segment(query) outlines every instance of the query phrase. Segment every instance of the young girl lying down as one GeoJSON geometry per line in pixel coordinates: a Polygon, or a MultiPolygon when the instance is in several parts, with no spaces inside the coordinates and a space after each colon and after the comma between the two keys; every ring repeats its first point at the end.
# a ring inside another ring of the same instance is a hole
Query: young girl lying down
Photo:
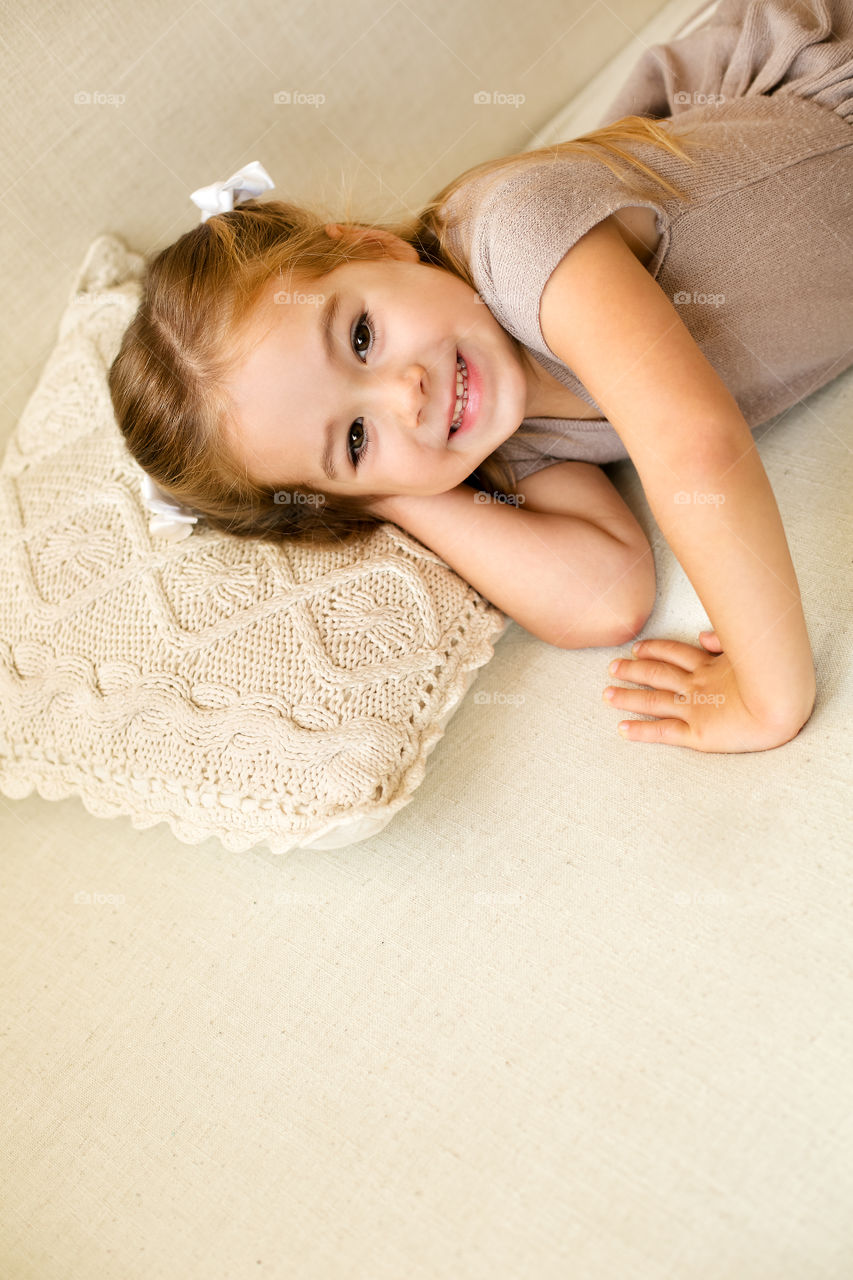
{"type": "Polygon", "coordinates": [[[643,639],[608,670],[642,689],[607,688],[611,706],[654,718],[621,722],[625,737],[714,753],[773,749],[796,735],[814,708],[815,674],[799,590],[780,515],[751,432],[839,374],[853,361],[853,43],[850,5],[786,6],[774,0],[723,0],[705,27],[643,59],[617,102],[641,107],[574,141],[485,163],[456,178],[411,221],[392,225],[326,221],[308,208],[255,197],[207,218],[148,263],[140,306],[109,373],[113,405],[130,451],[164,494],[235,536],[334,543],[391,520],[428,546],[494,604],[537,636],[560,647],[622,646],[640,634],[655,602],[654,560],[647,538],[599,464],[630,456],[661,532],[684,568],[713,624],[696,646],[662,638],[643,639]],[[745,9],[774,21],[742,24],[745,9]],[[714,40],[727,56],[708,57],[714,40]]]}

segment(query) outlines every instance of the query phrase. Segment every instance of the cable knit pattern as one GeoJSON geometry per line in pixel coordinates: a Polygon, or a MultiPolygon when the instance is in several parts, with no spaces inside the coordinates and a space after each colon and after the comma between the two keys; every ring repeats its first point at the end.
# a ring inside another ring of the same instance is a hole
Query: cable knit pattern
{"type": "Polygon", "coordinates": [[[79,797],[94,816],[127,816],[138,830],[166,820],[177,838],[192,844],[216,835],[230,851],[242,852],[262,842],[279,854],[301,846],[336,849],[376,833],[410,800],[424,776],[426,759],[481,666],[488,662],[509,620],[431,551],[392,524],[380,525],[363,540],[329,550],[246,541],[202,527],[175,544],[151,535],[140,489],[140,470],[126,448],[112,409],[105,375],[138,304],[143,260],[106,234],[92,243],[74,285],[54,349],[8,446],[0,472],[3,573],[0,597],[0,787],[7,796],[79,797]]]}

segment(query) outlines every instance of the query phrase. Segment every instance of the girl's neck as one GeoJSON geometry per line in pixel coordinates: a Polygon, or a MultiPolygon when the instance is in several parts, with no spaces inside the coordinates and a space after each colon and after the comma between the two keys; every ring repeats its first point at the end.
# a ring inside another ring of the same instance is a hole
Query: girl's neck
{"type": "Polygon", "coordinates": [[[519,353],[527,381],[527,390],[525,418],[538,418],[601,419],[597,411],[582,400],[543,368],[520,342],[519,353]]]}

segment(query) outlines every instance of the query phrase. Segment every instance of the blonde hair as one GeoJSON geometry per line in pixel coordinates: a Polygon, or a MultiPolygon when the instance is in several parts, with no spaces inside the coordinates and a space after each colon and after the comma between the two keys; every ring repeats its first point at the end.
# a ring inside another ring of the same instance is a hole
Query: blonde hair
{"type": "MultiPolygon", "coordinates": [[[[146,262],[139,305],[109,371],[108,383],[116,418],[132,456],[169,496],[203,514],[211,527],[237,536],[279,541],[295,538],[316,544],[335,543],[369,533],[379,519],[367,509],[375,494],[325,494],[303,485],[272,486],[255,483],[230,448],[225,425],[233,420],[233,403],[224,383],[245,354],[245,325],[273,275],[316,282],[344,262],[381,259],[386,250],[377,242],[329,238],[321,211],[285,202],[249,200],[231,212],[211,216],[146,262]]],[[[608,166],[632,192],[648,197],[616,164],[618,156],[674,196],[685,194],[623,148],[626,142],[651,142],[694,164],[665,125],[640,116],[629,116],[576,139],[478,164],[450,182],[414,217],[393,224],[347,219],[338,223],[388,231],[416,248],[421,261],[444,267],[477,290],[467,264],[452,252],[447,242],[450,226],[443,207],[464,183],[491,173],[497,181],[506,169],[567,155],[590,158],[608,166]]],[[[493,452],[464,483],[511,494],[517,481],[510,467],[493,452]]],[[[522,343],[515,343],[521,356],[531,361],[522,343]]]]}

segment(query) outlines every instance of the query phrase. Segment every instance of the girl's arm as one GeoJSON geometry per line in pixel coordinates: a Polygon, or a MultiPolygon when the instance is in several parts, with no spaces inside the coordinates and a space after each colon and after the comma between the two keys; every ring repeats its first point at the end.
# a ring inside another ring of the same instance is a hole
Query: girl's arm
{"type": "Polygon", "coordinates": [[[674,306],[610,224],[605,220],[580,239],[551,274],[540,300],[540,321],[547,344],[574,371],[621,436],[637,468],[652,511],[708,613],[724,652],[716,655],[671,641],[643,641],[637,663],[621,663],[618,678],[649,685],[654,693],[620,689],[613,705],[659,717],[655,723],[631,721],[630,737],[716,751],[761,750],[793,738],[811,714],[815,695],[814,667],[797,581],[776,502],[747,424],[735,400],[690,335],[674,306]]]}
{"type": "Polygon", "coordinates": [[[654,561],[644,533],[612,485],[598,468],[584,463],[561,463],[537,473],[518,486],[519,507],[463,485],[438,495],[385,497],[371,504],[376,515],[400,525],[436,553],[483,596],[539,638],[564,649],[625,644],[638,633],[652,609],[655,593],[654,561]],[[535,510],[532,504],[555,490],[560,478],[570,499],[561,502],[558,510],[535,510]],[[567,513],[570,502],[579,514],[567,513]]]}

